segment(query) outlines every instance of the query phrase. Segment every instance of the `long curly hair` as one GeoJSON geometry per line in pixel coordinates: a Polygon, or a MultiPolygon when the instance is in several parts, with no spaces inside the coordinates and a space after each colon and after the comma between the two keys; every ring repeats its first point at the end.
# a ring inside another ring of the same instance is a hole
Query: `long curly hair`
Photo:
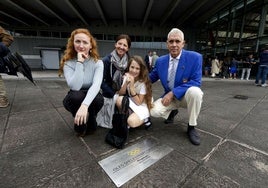
{"type": "Polygon", "coordinates": [[[14,40],[13,36],[9,33],[2,27],[0,25],[0,42],[2,42],[8,47],[11,45],[14,40]]]}
{"type": "Polygon", "coordinates": [[[79,28],[72,31],[70,38],[69,37],[66,47],[66,51],[65,49],[64,54],[60,62],[59,75],[60,76],[62,75],[63,71],[63,69],[65,62],[71,59],[75,59],[77,55],[77,52],[75,51],[74,44],[74,37],[76,34],[83,33],[87,35],[90,39],[90,40],[92,47],[92,48],[89,53],[90,57],[94,59],[96,63],[99,58],[99,54],[97,48],[97,43],[96,41],[88,29],[83,28],[79,28]]]}
{"type": "Polygon", "coordinates": [[[152,101],[152,85],[150,80],[149,79],[149,74],[148,69],[142,57],[137,55],[134,55],[129,59],[127,69],[125,70],[129,71],[129,68],[132,62],[132,61],[136,61],[139,64],[140,68],[140,73],[138,79],[141,82],[145,83],[146,89],[145,102],[150,110],[153,106],[152,101]]]}

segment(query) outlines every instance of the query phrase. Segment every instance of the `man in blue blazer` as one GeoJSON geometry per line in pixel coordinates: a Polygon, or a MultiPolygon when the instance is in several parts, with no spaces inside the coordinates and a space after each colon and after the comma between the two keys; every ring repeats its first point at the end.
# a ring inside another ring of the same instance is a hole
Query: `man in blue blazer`
{"type": "Polygon", "coordinates": [[[196,52],[183,49],[185,43],[184,39],[184,35],[182,31],[174,27],[168,34],[167,39],[167,47],[170,53],[162,56],[157,59],[155,67],[150,74],[150,79],[152,83],[153,83],[160,79],[162,85],[164,90],[164,94],[160,98],[154,102],[154,106],[151,110],[151,115],[154,117],[162,117],[167,119],[172,112],[180,107],[187,108],[189,119],[187,133],[190,140],[192,144],[196,145],[200,145],[200,138],[195,128],[197,124],[197,120],[201,107],[203,97],[203,93],[201,89],[200,90],[202,75],[202,55],[196,52]]]}

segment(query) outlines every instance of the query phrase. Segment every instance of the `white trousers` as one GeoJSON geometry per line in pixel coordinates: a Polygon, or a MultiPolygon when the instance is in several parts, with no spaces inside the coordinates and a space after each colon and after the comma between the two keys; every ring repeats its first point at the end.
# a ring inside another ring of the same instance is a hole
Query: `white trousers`
{"type": "Polygon", "coordinates": [[[156,117],[162,117],[166,119],[167,119],[171,111],[180,108],[178,107],[186,108],[189,116],[189,125],[194,126],[198,125],[197,124],[197,119],[199,115],[203,99],[203,94],[202,90],[198,87],[192,87],[189,88],[186,92],[184,97],[180,100],[178,100],[174,98],[170,105],[169,106],[165,106],[161,103],[162,98],[160,98],[154,102],[154,107],[150,110],[151,116],[156,117]]]}
{"type": "Polygon", "coordinates": [[[245,71],[247,73],[246,76],[246,80],[249,80],[251,69],[252,68],[242,68],[241,80],[242,79],[244,79],[245,71]]]}

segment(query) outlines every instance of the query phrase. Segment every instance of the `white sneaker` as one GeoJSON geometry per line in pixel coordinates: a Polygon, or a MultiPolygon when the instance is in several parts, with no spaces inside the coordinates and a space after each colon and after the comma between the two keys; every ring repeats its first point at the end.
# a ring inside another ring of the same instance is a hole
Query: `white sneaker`
{"type": "Polygon", "coordinates": [[[268,85],[265,83],[260,86],[262,87],[267,87],[268,85]]]}

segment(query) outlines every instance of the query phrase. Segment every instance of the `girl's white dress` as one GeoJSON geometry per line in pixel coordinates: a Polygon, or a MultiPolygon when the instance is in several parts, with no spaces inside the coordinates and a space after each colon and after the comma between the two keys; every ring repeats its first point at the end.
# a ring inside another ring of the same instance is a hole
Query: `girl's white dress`
{"type": "MultiPolygon", "coordinates": [[[[129,103],[130,101],[129,105],[132,110],[136,113],[141,120],[143,120],[147,119],[150,115],[149,110],[146,103],[144,102],[140,105],[135,104],[135,103],[132,99],[132,97],[129,97],[129,103]]],[[[134,83],[135,92],[138,94],[140,94],[145,95],[146,93],[146,87],[144,83],[138,81],[134,83]]],[[[128,90],[129,93],[129,88],[127,88],[128,90]]]]}

